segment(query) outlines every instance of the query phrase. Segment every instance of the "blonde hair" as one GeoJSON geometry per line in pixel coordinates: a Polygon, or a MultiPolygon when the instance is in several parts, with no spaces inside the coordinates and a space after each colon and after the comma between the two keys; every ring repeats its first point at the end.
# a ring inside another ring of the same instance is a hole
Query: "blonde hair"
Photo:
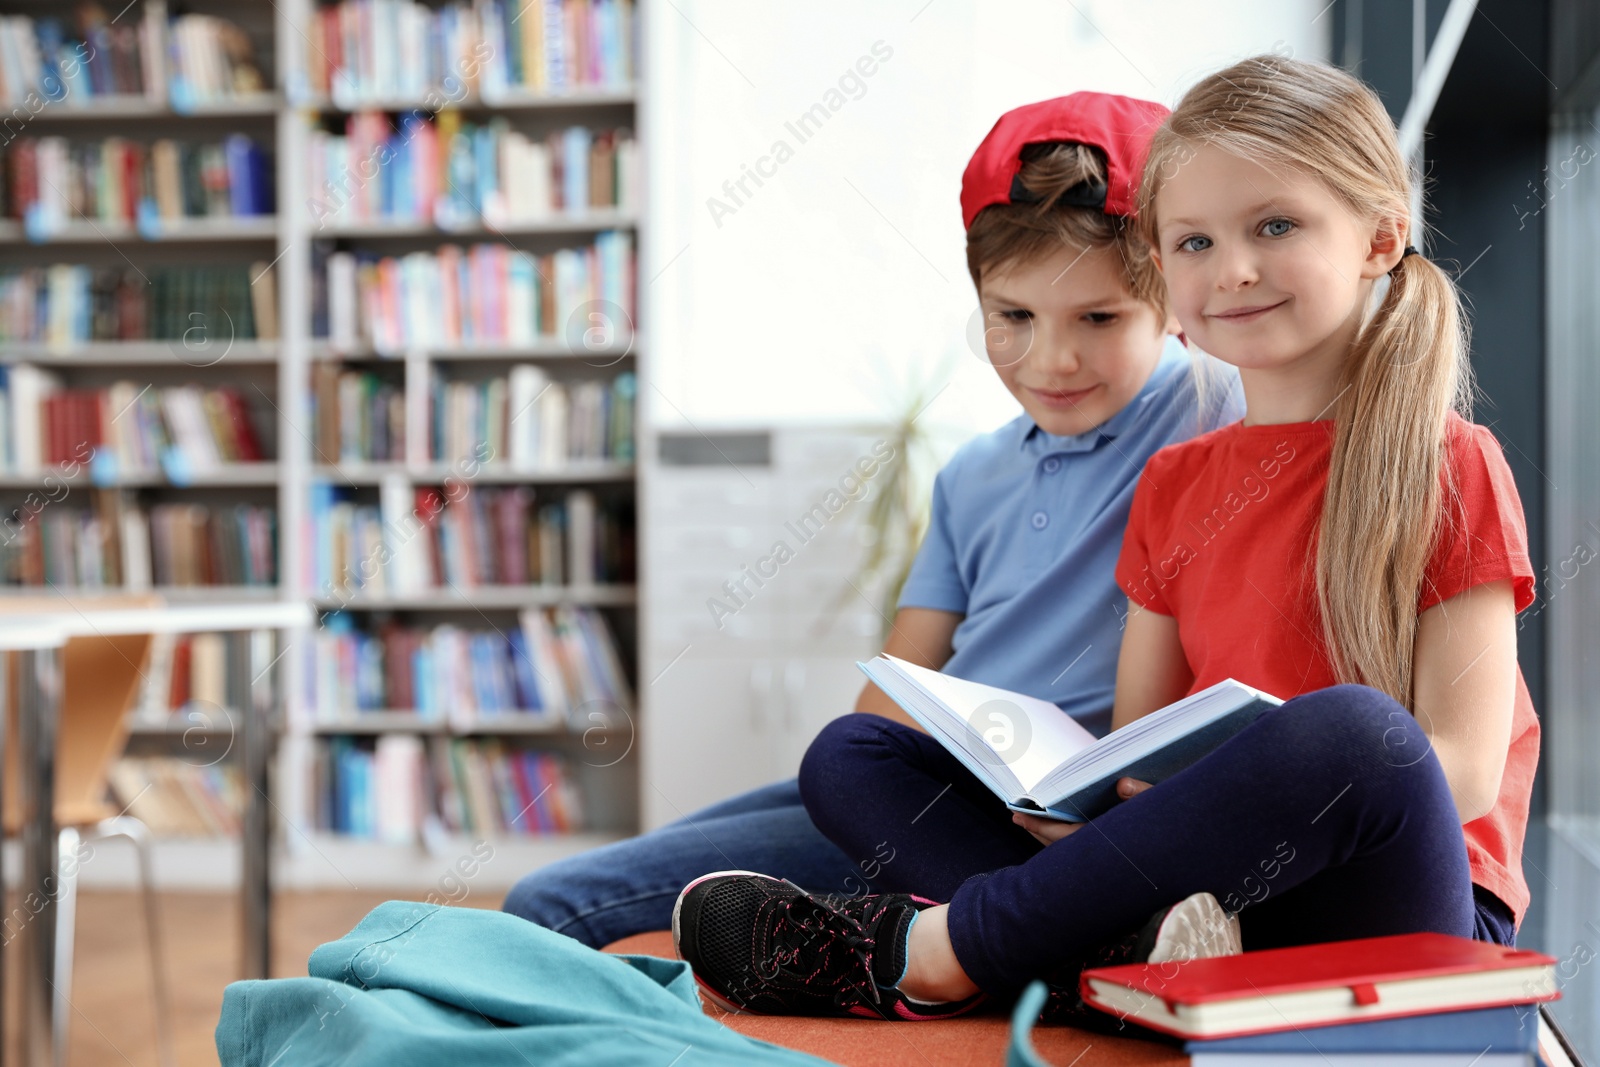
{"type": "Polygon", "coordinates": [[[1023,151],[1019,183],[1038,200],[1033,203],[989,205],[979,212],[967,232],[967,261],[974,285],[980,285],[983,274],[1038,261],[1066,247],[1077,249],[1115,249],[1123,266],[1123,279],[1130,294],[1151,307],[1162,324],[1167,318],[1167,290],[1146,244],[1128,219],[1107,215],[1098,209],[1059,203],[1062,196],[1079,183],[1107,184],[1105,156],[1095,147],[1074,143],[1029,145],[1023,151]]]}
{"type": "MultiPolygon", "coordinates": [[[[1364,326],[1345,361],[1336,399],[1335,432],[1315,553],[1315,586],[1329,658],[1340,681],[1369,684],[1411,708],[1413,653],[1423,572],[1441,530],[1447,487],[1446,440],[1450,411],[1471,417],[1467,327],[1453,281],[1437,265],[1419,255],[1405,256],[1391,273],[1381,303],[1364,326]]],[[[1318,178],[1356,216],[1375,223],[1398,218],[1402,244],[1412,235],[1410,174],[1398,147],[1395,127],[1376,95],[1352,76],[1327,65],[1263,54],[1200,81],[1189,91],[1155,136],[1138,196],[1140,231],[1153,245],[1157,228],[1156,203],[1162,186],[1197,148],[1211,146],[1265,164],[1295,168],[1318,178]]]]}

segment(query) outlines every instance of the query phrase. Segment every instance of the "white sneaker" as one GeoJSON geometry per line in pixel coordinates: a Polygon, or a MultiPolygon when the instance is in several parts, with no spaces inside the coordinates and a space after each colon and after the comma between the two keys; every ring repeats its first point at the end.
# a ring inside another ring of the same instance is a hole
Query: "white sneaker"
{"type": "Polygon", "coordinates": [[[1238,916],[1226,911],[1210,892],[1198,892],[1154,917],[1141,938],[1140,948],[1150,945],[1145,962],[1158,963],[1237,955],[1242,953],[1242,935],[1238,916]]]}

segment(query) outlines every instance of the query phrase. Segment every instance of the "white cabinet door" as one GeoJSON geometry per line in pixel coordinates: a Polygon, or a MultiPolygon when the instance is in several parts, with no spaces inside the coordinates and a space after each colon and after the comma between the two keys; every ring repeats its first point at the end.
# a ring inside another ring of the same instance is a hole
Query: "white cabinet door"
{"type": "Polygon", "coordinates": [[[819,730],[833,719],[852,712],[865,679],[850,655],[840,654],[827,656],[794,656],[780,662],[777,671],[778,694],[780,699],[781,716],[770,740],[776,779],[792,777],[797,771],[804,754],[819,730]]]}
{"type": "MultiPolygon", "coordinates": [[[[854,431],[827,429],[773,430],[767,462],[741,462],[736,470],[715,453],[702,465],[662,464],[652,470],[650,532],[646,560],[644,670],[639,689],[648,714],[640,727],[643,761],[641,799],[643,828],[651,829],[753,788],[793,776],[805,751],[823,723],[851,711],[864,680],[854,663],[878,651],[882,622],[876,607],[852,588],[865,543],[860,531],[869,488],[851,474],[877,438],[854,431]]],[[[871,599],[879,590],[861,587],[871,599]]]]}
{"type": "Polygon", "coordinates": [[[642,810],[646,831],[690,814],[707,805],[775,781],[770,758],[771,740],[782,712],[778,702],[778,678],[770,660],[738,658],[702,658],[689,653],[667,668],[649,687],[649,720],[641,727],[643,758],[642,810]]]}

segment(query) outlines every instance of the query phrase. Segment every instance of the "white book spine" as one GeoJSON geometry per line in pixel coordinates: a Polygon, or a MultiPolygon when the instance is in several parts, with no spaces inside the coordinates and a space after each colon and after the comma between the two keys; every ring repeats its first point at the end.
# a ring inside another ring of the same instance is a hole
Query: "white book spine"
{"type": "Polygon", "coordinates": [[[54,376],[33,365],[17,364],[11,370],[13,418],[18,473],[26,475],[35,475],[43,472],[42,405],[46,397],[56,390],[58,382],[54,376]]]}
{"type": "Polygon", "coordinates": [[[142,510],[136,506],[129,506],[122,514],[121,542],[122,550],[122,571],[125,588],[130,591],[141,591],[150,589],[153,583],[149,524],[142,510]]]}
{"type": "Polygon", "coordinates": [[[587,490],[575,490],[567,494],[566,504],[568,535],[567,541],[568,553],[568,583],[579,586],[593,585],[595,581],[596,521],[596,502],[593,493],[587,490]]]}
{"type": "Polygon", "coordinates": [[[354,255],[347,252],[337,252],[329,256],[327,263],[327,291],[329,322],[329,339],[334,348],[341,350],[355,349],[359,342],[358,330],[356,264],[354,255]]]}
{"type": "Polygon", "coordinates": [[[511,466],[519,470],[532,470],[539,466],[540,414],[540,394],[548,384],[548,377],[540,367],[528,364],[519,364],[511,369],[509,377],[509,396],[510,422],[508,430],[511,466]]]}

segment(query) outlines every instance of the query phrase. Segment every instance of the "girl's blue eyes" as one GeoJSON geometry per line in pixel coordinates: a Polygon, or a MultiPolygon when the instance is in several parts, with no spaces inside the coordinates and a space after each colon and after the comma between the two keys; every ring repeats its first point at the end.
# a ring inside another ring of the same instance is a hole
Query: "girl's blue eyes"
{"type": "MultiPolygon", "coordinates": [[[[1288,235],[1295,227],[1296,223],[1285,218],[1273,218],[1263,223],[1258,231],[1262,236],[1279,237],[1288,235]]],[[[1203,252],[1215,243],[1208,237],[1201,235],[1193,235],[1180,240],[1177,245],[1178,252],[1203,252]]]]}

